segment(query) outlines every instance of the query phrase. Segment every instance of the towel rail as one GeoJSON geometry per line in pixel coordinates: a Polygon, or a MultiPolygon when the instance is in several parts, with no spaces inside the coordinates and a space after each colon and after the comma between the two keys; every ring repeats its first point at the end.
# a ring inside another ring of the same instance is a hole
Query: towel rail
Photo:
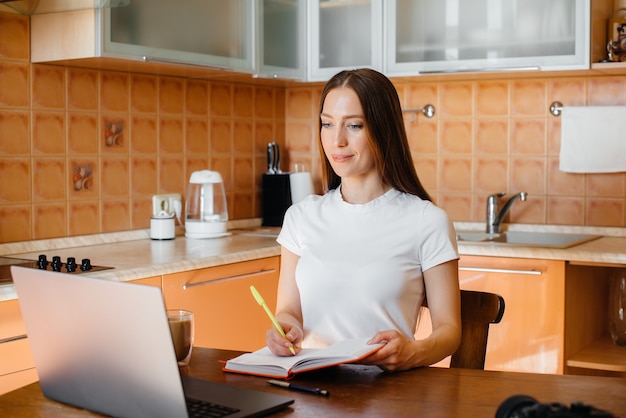
{"type": "Polygon", "coordinates": [[[417,109],[403,110],[403,113],[410,113],[412,114],[412,118],[410,120],[411,122],[415,120],[415,115],[416,113],[420,113],[424,114],[424,116],[428,118],[432,118],[435,114],[435,107],[431,104],[427,104],[421,109],[417,109]]]}
{"type": "Polygon", "coordinates": [[[563,108],[563,104],[557,100],[550,105],[550,113],[554,116],[560,116],[563,108]]]}

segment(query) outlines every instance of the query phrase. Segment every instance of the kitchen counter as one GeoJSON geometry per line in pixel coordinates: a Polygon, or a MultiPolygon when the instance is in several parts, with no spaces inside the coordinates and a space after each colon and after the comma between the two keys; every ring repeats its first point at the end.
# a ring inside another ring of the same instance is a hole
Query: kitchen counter
{"type": "MultiPolygon", "coordinates": [[[[183,229],[178,230],[175,240],[156,241],[149,238],[149,230],[139,230],[116,233],[4,244],[0,244],[0,255],[11,257],[36,260],[39,254],[46,254],[49,260],[58,254],[64,262],[68,257],[75,257],[79,264],[81,259],[89,258],[93,266],[109,266],[115,268],[91,273],[83,273],[83,275],[118,281],[128,281],[239,262],[280,255],[280,247],[275,240],[280,228],[261,227],[254,223],[236,224],[230,235],[221,238],[196,240],[185,238],[183,229]]],[[[0,302],[17,298],[13,284],[0,285],[0,302]]]]}
{"type": "MultiPolygon", "coordinates": [[[[85,274],[118,281],[127,281],[227,264],[280,255],[280,248],[275,239],[280,228],[260,227],[260,222],[252,220],[229,224],[231,235],[222,238],[198,240],[186,239],[182,230],[177,231],[176,240],[156,241],[149,239],[149,229],[116,233],[4,244],[0,244],[0,255],[36,260],[39,254],[46,254],[50,260],[53,255],[59,255],[63,261],[68,257],[74,257],[78,260],[88,257],[93,265],[111,266],[115,269],[85,274]]],[[[565,249],[558,249],[490,244],[479,244],[459,242],[460,255],[473,255],[560,260],[583,264],[600,264],[626,266],[626,228],[561,227],[538,225],[507,225],[508,230],[582,233],[602,235],[601,238],[565,249]]],[[[12,284],[0,285],[0,301],[15,299],[16,294],[12,284]]],[[[479,223],[454,223],[458,230],[481,230],[484,225],[479,223]]]]}
{"type": "MultiPolygon", "coordinates": [[[[587,234],[598,235],[602,237],[567,248],[546,248],[531,246],[521,246],[501,244],[470,243],[461,241],[458,243],[459,253],[465,255],[542,259],[549,260],[563,260],[578,264],[588,264],[592,265],[599,264],[626,267],[626,228],[567,227],[542,225],[538,226],[517,224],[507,226],[507,231],[540,232],[547,232],[577,234],[587,234]]],[[[455,223],[456,230],[476,230],[477,225],[483,228],[483,224],[469,223],[455,223]]]]}

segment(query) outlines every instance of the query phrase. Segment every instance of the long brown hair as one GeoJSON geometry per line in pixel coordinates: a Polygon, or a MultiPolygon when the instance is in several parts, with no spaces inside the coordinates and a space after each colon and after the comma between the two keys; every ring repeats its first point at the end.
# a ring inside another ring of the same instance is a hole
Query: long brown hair
{"type": "MultiPolygon", "coordinates": [[[[400,191],[415,195],[425,200],[432,200],[418,178],[409,148],[401,107],[397,92],[391,81],[384,75],[372,69],[363,68],[342,71],[331,78],[324,87],[321,97],[319,114],[322,113],[325,99],[328,93],[335,88],[344,87],[351,88],[357,95],[364,113],[364,117],[370,144],[374,157],[377,170],[381,175],[383,184],[391,186],[400,191]]],[[[341,184],[341,179],[334,171],[324,152],[321,142],[319,135],[321,159],[323,163],[323,179],[326,191],[337,188],[341,184]]],[[[322,130],[320,119],[318,133],[322,130]]]]}

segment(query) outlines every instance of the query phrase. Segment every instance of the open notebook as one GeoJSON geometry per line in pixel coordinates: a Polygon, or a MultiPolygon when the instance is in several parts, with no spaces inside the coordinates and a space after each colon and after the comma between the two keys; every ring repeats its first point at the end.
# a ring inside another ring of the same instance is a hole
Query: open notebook
{"type": "Polygon", "coordinates": [[[125,417],[188,417],[185,397],[225,406],[231,417],[261,416],[284,408],[293,403],[292,399],[267,393],[228,386],[219,383],[180,376],[161,291],[156,287],[98,279],[90,277],[12,266],[11,270],[43,394],[48,398],[112,416],[125,417]]]}
{"type": "Polygon", "coordinates": [[[252,353],[245,353],[226,362],[224,371],[280,378],[290,378],[299,373],[350,363],[357,362],[382,348],[385,344],[367,344],[368,338],[350,339],[341,341],[324,349],[303,349],[297,355],[281,357],[274,355],[267,346],[252,353]]]}

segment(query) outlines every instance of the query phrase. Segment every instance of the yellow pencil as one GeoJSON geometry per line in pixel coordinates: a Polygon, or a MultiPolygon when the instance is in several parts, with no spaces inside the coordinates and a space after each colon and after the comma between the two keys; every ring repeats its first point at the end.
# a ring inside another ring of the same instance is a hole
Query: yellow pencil
{"type": "MultiPolygon", "coordinates": [[[[282,328],[260,294],[255,287],[251,284],[250,289],[253,296],[258,304],[262,306],[274,325],[277,330],[282,336],[286,338],[286,336],[282,328]]],[[[293,346],[290,346],[289,348],[292,354],[296,354],[293,346]]]]}

